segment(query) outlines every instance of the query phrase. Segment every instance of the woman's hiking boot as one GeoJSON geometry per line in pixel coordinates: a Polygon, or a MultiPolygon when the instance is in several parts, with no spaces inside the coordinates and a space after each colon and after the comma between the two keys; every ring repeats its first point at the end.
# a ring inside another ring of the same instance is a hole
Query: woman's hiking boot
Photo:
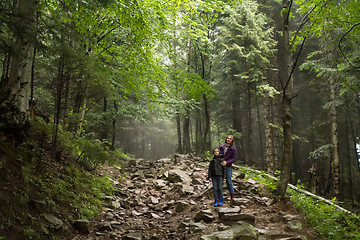
{"type": "Polygon", "coordinates": [[[214,207],[218,207],[219,206],[218,199],[215,199],[214,206],[214,207]]]}

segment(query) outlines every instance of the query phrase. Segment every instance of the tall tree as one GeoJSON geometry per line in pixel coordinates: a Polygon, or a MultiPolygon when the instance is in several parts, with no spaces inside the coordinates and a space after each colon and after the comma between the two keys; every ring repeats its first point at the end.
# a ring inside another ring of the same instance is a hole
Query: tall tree
{"type": "Polygon", "coordinates": [[[281,91],[282,102],[283,126],[283,149],[281,165],[281,169],[280,182],[278,188],[278,196],[283,197],[285,196],[286,191],[290,178],[290,174],[292,158],[292,120],[291,105],[293,90],[293,79],[291,73],[291,56],[289,44],[289,21],[292,3],[292,1],[283,0],[283,40],[283,52],[282,73],[280,77],[282,85],[282,93],[281,91]]]}
{"type": "MultiPolygon", "coordinates": [[[[12,11],[14,23],[9,22],[9,28],[13,39],[9,48],[9,54],[7,57],[7,62],[9,62],[9,68],[8,77],[4,72],[1,81],[1,97],[0,101],[1,107],[1,118],[2,124],[5,124],[5,128],[9,128],[16,129],[23,128],[29,119],[29,101],[31,86],[31,76],[32,62],[34,50],[34,45],[37,37],[36,32],[33,31],[35,28],[36,13],[39,1],[35,0],[21,0],[13,2],[13,7],[12,11]]],[[[7,67],[3,68],[6,72],[7,67]]]]}
{"type": "Polygon", "coordinates": [[[241,3],[237,3],[236,6],[227,8],[225,17],[219,34],[222,46],[219,50],[219,58],[224,58],[222,69],[224,80],[219,84],[223,90],[225,98],[231,97],[228,101],[231,107],[232,128],[239,132],[242,132],[247,141],[243,140],[241,146],[242,152],[246,151],[246,156],[245,160],[247,164],[253,164],[253,146],[252,141],[254,132],[252,122],[254,117],[253,110],[254,109],[253,100],[258,92],[257,85],[260,85],[265,77],[265,71],[262,69],[267,69],[270,65],[270,59],[274,51],[275,42],[271,37],[273,29],[267,27],[267,19],[264,14],[260,13],[258,9],[258,5],[248,1],[242,1],[241,3]],[[244,124],[247,124],[247,128],[243,128],[244,124]]]}

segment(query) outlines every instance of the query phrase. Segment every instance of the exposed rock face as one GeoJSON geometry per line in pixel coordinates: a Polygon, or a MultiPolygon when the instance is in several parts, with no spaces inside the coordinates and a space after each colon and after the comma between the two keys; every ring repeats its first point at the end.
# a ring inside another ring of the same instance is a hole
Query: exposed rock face
{"type": "Polygon", "coordinates": [[[253,180],[246,180],[244,174],[239,177],[233,170],[233,181],[236,192],[235,200],[230,204],[228,192],[224,183],[224,206],[215,208],[213,204],[213,196],[212,185],[207,179],[208,162],[190,155],[177,155],[172,157],[160,159],[156,161],[148,161],[141,159],[134,159],[123,164],[123,170],[116,167],[104,166],[99,174],[113,173],[111,179],[115,189],[115,196],[104,196],[104,208],[99,218],[95,223],[78,220],[76,224],[77,234],[74,239],[80,240],[91,239],[130,239],[135,240],[144,239],[159,240],[167,239],[171,240],[186,239],[238,239],[249,240],[298,239],[305,240],[307,235],[312,237],[308,239],[316,239],[302,228],[298,228],[296,221],[302,219],[293,211],[283,210],[280,205],[272,205],[269,197],[259,195],[262,186],[253,180]]]}

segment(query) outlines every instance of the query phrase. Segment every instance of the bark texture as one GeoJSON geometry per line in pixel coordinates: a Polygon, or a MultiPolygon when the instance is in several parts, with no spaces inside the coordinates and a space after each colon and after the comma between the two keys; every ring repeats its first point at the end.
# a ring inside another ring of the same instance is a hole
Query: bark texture
{"type": "Polygon", "coordinates": [[[282,155],[281,168],[280,183],[278,187],[278,197],[282,198],[285,197],[286,190],[290,179],[290,175],[292,159],[292,122],[291,105],[293,86],[293,81],[290,75],[291,71],[290,72],[291,56],[289,50],[289,14],[292,1],[283,0],[283,48],[284,46],[283,66],[282,67],[283,73],[281,78],[283,91],[282,92],[282,101],[283,125],[283,150],[282,155]]]}
{"type": "Polygon", "coordinates": [[[330,99],[333,103],[330,108],[331,133],[332,153],[332,165],[331,163],[333,174],[332,173],[333,180],[333,187],[334,195],[338,198],[340,198],[340,163],[338,147],[339,147],[338,132],[337,116],[337,112],[336,107],[334,102],[336,97],[336,87],[335,82],[333,78],[330,78],[330,99]]]}
{"type": "MultiPolygon", "coordinates": [[[[27,122],[29,118],[29,100],[31,88],[31,80],[32,58],[34,51],[34,46],[35,38],[34,31],[36,16],[36,12],[38,4],[38,0],[19,0],[14,3],[14,18],[16,22],[11,28],[14,40],[12,46],[10,46],[9,56],[8,60],[10,64],[9,69],[9,76],[3,76],[1,86],[2,84],[2,97],[1,101],[4,106],[8,107],[7,111],[11,113],[5,117],[2,115],[2,120],[6,119],[7,123],[7,127],[17,127],[22,128],[27,122]]],[[[2,112],[6,112],[3,109],[2,112]]]]}

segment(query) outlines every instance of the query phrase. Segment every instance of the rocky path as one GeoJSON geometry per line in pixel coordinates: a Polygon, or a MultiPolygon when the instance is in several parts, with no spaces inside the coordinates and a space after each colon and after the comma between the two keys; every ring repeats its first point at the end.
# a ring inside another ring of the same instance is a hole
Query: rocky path
{"type": "Polygon", "coordinates": [[[254,181],[242,179],[240,175],[234,172],[233,180],[236,191],[236,197],[234,202],[230,207],[228,192],[224,189],[225,203],[223,207],[213,207],[211,183],[206,180],[208,163],[200,159],[185,155],[175,155],[175,156],[154,161],[147,161],[140,159],[126,162],[122,169],[108,166],[103,166],[99,173],[110,175],[116,191],[114,196],[106,196],[104,200],[105,208],[96,222],[80,221],[76,223],[77,231],[71,239],[135,239],[150,239],[154,240],[171,239],[225,239],[268,240],[272,239],[293,240],[303,240],[318,239],[312,230],[306,226],[302,216],[294,210],[290,204],[279,203],[271,204],[272,200],[266,194],[266,190],[254,181]]]}

